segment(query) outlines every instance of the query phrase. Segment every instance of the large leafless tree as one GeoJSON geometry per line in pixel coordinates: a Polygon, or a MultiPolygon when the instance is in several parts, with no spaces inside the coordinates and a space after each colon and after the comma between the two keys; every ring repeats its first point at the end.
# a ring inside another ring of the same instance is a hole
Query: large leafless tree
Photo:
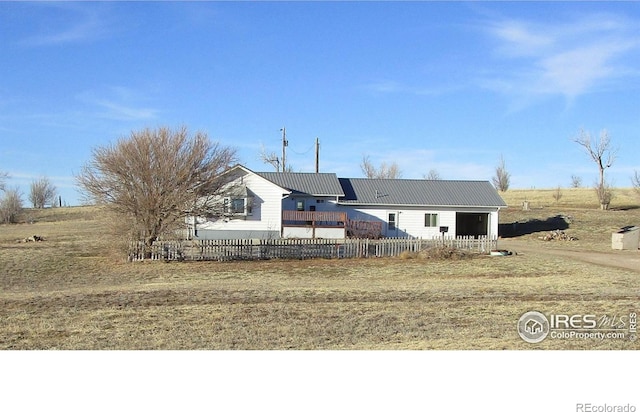
{"type": "Polygon", "coordinates": [[[612,198],[612,191],[610,185],[606,182],[605,175],[605,170],[611,167],[615,161],[617,150],[612,147],[609,135],[606,130],[602,130],[599,138],[593,139],[589,132],[580,129],[579,135],[573,141],[581,146],[589,156],[593,162],[598,166],[599,178],[595,188],[600,204],[601,209],[605,210],[608,209],[612,198]]]}
{"type": "Polygon", "coordinates": [[[50,205],[54,203],[57,192],[57,189],[50,180],[46,177],[42,177],[38,179],[33,181],[30,186],[29,200],[32,204],[34,208],[44,208],[48,204],[50,205]]]}
{"type": "Polygon", "coordinates": [[[162,235],[170,233],[183,223],[187,215],[209,215],[215,213],[213,200],[226,183],[220,175],[236,162],[236,149],[221,146],[211,141],[206,134],[199,132],[191,136],[185,126],[176,130],[162,127],[132,132],[129,137],[119,139],[116,143],[94,149],[91,158],[76,179],[89,201],[106,205],[118,214],[130,221],[137,237],[150,245],[162,235]]]}
{"type": "Polygon", "coordinates": [[[369,157],[370,156],[364,156],[360,165],[362,171],[365,177],[372,179],[398,179],[402,177],[402,173],[398,166],[395,162],[388,164],[383,161],[379,167],[374,166],[369,157]]]}

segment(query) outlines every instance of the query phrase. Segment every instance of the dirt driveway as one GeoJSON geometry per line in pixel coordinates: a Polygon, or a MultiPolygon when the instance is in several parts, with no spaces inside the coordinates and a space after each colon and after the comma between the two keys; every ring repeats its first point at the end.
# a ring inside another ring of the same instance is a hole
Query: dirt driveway
{"type": "Polygon", "coordinates": [[[500,239],[500,248],[524,255],[529,254],[543,254],[555,256],[605,267],[629,270],[640,274],[640,251],[625,250],[625,251],[612,250],[608,252],[586,251],[563,248],[561,243],[555,243],[553,249],[542,245],[538,246],[534,242],[513,238],[500,239]]]}

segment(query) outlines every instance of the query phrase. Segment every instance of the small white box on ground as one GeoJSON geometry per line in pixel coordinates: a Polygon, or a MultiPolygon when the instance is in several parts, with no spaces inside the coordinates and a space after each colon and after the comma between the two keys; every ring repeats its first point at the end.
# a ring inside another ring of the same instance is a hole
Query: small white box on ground
{"type": "Polygon", "coordinates": [[[627,226],[622,228],[618,231],[612,234],[612,249],[621,250],[637,250],[640,246],[640,227],[636,226],[627,226]]]}

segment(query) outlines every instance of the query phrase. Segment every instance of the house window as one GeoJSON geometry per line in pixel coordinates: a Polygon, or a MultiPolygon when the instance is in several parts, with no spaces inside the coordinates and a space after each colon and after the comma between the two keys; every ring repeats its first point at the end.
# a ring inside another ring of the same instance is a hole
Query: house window
{"type": "Polygon", "coordinates": [[[305,209],[304,200],[297,200],[296,203],[296,210],[299,211],[304,211],[305,209]]]}
{"type": "Polygon", "coordinates": [[[240,198],[238,199],[231,199],[230,206],[230,213],[235,214],[243,214],[245,211],[245,200],[244,198],[240,198]]]}
{"type": "Polygon", "coordinates": [[[389,213],[388,216],[388,230],[396,230],[396,213],[389,213]]]}
{"type": "Polygon", "coordinates": [[[236,198],[226,197],[224,200],[224,213],[232,215],[252,215],[251,198],[236,198]]]}
{"type": "Polygon", "coordinates": [[[438,226],[438,215],[436,214],[427,213],[426,215],[425,213],[425,227],[434,227],[438,226]]]}

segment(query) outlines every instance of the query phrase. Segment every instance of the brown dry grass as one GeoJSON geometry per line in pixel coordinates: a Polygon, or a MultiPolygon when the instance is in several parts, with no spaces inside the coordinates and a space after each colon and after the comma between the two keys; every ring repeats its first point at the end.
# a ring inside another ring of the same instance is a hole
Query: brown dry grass
{"type": "MultiPolygon", "coordinates": [[[[510,207],[521,208],[523,202],[528,201],[533,209],[542,208],[548,208],[552,207],[585,209],[590,210],[595,209],[599,209],[599,202],[594,188],[560,188],[561,197],[556,201],[553,195],[557,192],[557,188],[550,189],[511,189],[505,192],[500,192],[501,196],[510,207]]],[[[633,188],[615,188],[613,191],[613,198],[611,204],[612,209],[621,209],[636,208],[640,207],[640,197],[633,188]]]]}
{"type": "MultiPolygon", "coordinates": [[[[424,259],[385,259],[172,263],[126,263],[108,235],[108,220],[98,208],[85,207],[32,212],[32,224],[0,226],[0,348],[9,349],[636,349],[638,344],[625,341],[561,341],[548,339],[537,345],[526,344],[517,336],[516,323],[521,314],[532,309],[553,313],[590,313],[620,315],[639,310],[640,282],[638,273],[590,265],[546,255],[522,255],[500,258],[485,257],[460,260],[424,259]],[[48,239],[41,243],[14,243],[18,239],[37,234],[48,239]]],[[[574,230],[589,232],[596,219],[589,209],[579,210],[585,213],[574,230]]],[[[622,220],[639,218],[637,210],[621,211],[622,220]]],[[[601,235],[593,235],[593,245],[607,241],[604,228],[601,235]]],[[[518,214],[514,207],[503,214],[507,220],[518,214]]],[[[556,209],[539,209],[540,214],[557,213],[556,209]]]]}
{"type": "MultiPolygon", "coordinates": [[[[611,233],[625,226],[640,225],[640,198],[633,189],[614,189],[615,195],[609,211],[600,211],[598,201],[594,190],[586,188],[562,189],[563,195],[557,203],[552,196],[556,189],[536,190],[511,190],[500,194],[509,207],[500,212],[500,223],[523,222],[534,220],[544,220],[559,215],[563,215],[572,217],[572,224],[564,231],[569,235],[579,238],[579,242],[564,242],[561,247],[585,250],[604,251],[611,251],[611,233]],[[524,200],[530,201],[530,209],[526,211],[521,207],[524,200]]],[[[543,233],[535,232],[522,237],[539,244],[538,239],[543,233]]],[[[550,242],[546,246],[551,247],[558,247],[556,243],[550,242]]]]}

